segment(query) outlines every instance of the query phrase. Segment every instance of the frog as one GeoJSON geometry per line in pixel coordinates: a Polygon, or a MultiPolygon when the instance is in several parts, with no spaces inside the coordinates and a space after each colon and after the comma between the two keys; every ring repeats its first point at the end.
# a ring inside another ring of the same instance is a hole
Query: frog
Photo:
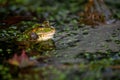
{"type": "Polygon", "coordinates": [[[51,27],[48,21],[44,21],[46,22],[43,22],[43,24],[37,24],[33,25],[34,28],[28,31],[27,34],[29,36],[29,40],[34,41],[40,42],[41,41],[46,41],[50,39],[53,39],[54,35],[56,31],[54,27],[52,25],[51,27]]]}
{"type": "Polygon", "coordinates": [[[23,34],[23,36],[25,36],[22,41],[19,42],[20,48],[27,49],[29,48],[33,50],[37,50],[37,51],[41,52],[54,49],[55,48],[55,44],[53,40],[56,30],[55,29],[52,25],[51,27],[49,21],[45,21],[41,24],[37,23],[38,24],[35,24],[30,28],[26,30],[23,34]]]}

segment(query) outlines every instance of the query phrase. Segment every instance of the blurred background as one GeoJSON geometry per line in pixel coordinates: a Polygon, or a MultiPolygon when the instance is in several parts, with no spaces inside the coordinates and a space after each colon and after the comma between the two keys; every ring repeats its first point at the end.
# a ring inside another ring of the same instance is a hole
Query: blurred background
{"type": "MultiPolygon", "coordinates": [[[[1,16],[0,20],[5,18],[10,15],[16,15],[29,16],[33,16],[39,18],[43,17],[49,20],[53,21],[57,21],[58,23],[62,23],[61,21],[69,22],[69,18],[73,17],[79,14],[79,12],[83,11],[84,9],[84,5],[86,4],[87,0],[0,0],[0,18],[1,16]]],[[[120,17],[120,0],[104,0],[105,2],[109,7],[115,14],[118,17],[120,17]]]]}

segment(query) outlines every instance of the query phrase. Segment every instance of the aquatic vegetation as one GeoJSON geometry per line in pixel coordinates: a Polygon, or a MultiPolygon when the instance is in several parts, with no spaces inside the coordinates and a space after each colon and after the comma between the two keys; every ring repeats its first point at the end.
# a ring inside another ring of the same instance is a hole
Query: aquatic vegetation
{"type": "Polygon", "coordinates": [[[81,24],[92,25],[109,24],[110,24],[114,22],[116,20],[112,19],[112,13],[105,4],[103,0],[89,0],[85,7],[85,11],[84,12],[80,14],[80,22],[81,24]]]}
{"type": "Polygon", "coordinates": [[[12,80],[12,77],[10,73],[9,74],[10,69],[9,68],[5,66],[0,64],[0,76],[1,80],[12,80]],[[5,76],[4,77],[4,75],[5,75],[5,76]]]}

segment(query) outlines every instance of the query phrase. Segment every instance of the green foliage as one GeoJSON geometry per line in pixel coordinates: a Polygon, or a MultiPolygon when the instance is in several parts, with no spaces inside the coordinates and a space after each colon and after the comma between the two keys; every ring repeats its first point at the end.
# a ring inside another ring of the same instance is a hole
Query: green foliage
{"type": "Polygon", "coordinates": [[[12,77],[10,73],[9,72],[9,68],[2,65],[0,65],[0,76],[2,80],[12,80],[12,77]]]}

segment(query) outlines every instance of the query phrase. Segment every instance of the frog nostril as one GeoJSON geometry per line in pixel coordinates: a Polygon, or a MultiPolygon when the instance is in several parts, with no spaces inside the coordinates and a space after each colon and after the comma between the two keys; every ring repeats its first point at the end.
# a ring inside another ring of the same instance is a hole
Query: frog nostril
{"type": "Polygon", "coordinates": [[[32,40],[36,40],[38,37],[38,35],[36,33],[32,32],[31,34],[30,32],[30,37],[32,40]]]}

